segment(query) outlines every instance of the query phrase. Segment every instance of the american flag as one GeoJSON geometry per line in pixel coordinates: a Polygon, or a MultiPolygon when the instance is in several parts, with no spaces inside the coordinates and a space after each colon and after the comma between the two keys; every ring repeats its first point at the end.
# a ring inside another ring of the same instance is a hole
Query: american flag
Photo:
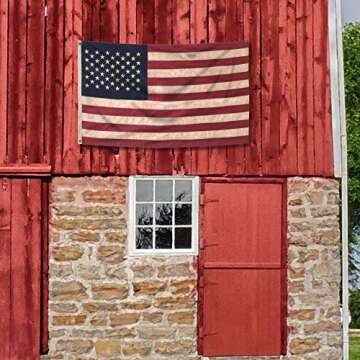
{"type": "Polygon", "coordinates": [[[178,46],[174,45],[146,45],[112,44],[83,41],[80,45],[79,112],[79,142],[85,145],[155,148],[197,147],[246,144],[249,140],[249,49],[247,44],[242,42],[178,46]]]}

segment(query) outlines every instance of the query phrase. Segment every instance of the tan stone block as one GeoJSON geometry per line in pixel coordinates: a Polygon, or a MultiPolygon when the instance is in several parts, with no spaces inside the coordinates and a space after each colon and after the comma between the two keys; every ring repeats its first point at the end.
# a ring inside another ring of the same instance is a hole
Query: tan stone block
{"type": "Polygon", "coordinates": [[[123,219],[65,219],[59,219],[54,221],[52,225],[55,229],[70,230],[74,230],[78,231],[80,229],[96,230],[109,229],[123,229],[126,225],[126,221],[123,219]]]}
{"type": "Polygon", "coordinates": [[[288,181],[288,193],[298,193],[305,192],[308,186],[307,182],[306,182],[302,179],[290,179],[292,180],[288,181]]]}
{"type": "Polygon", "coordinates": [[[186,337],[184,338],[189,337],[193,339],[196,339],[197,335],[197,331],[196,326],[184,327],[183,326],[178,328],[178,336],[179,338],[186,337]]]}
{"type": "Polygon", "coordinates": [[[114,245],[101,245],[103,246],[99,246],[97,252],[97,256],[98,260],[108,263],[112,264],[116,264],[121,262],[124,258],[125,253],[125,249],[122,247],[114,245]]]}
{"type": "Polygon", "coordinates": [[[302,263],[307,263],[305,262],[317,260],[319,259],[319,251],[315,249],[300,249],[298,252],[298,257],[299,255],[298,261],[302,263]]]}
{"type": "Polygon", "coordinates": [[[186,262],[182,263],[176,264],[168,264],[159,266],[158,271],[158,276],[159,278],[180,277],[187,277],[195,274],[190,270],[190,263],[186,262]]]}
{"type": "Polygon", "coordinates": [[[304,282],[302,281],[289,281],[288,284],[288,292],[291,293],[291,294],[304,292],[305,288],[304,286],[304,282]]]}
{"type": "Polygon", "coordinates": [[[342,343],[342,337],[340,336],[328,336],[327,340],[327,344],[330,346],[335,347],[335,346],[337,347],[341,347],[342,343]]]}
{"type": "Polygon", "coordinates": [[[339,322],[327,321],[320,321],[314,324],[306,324],[304,327],[304,333],[310,334],[314,333],[325,332],[339,332],[341,328],[341,326],[339,322]]]}
{"type": "Polygon", "coordinates": [[[304,201],[302,196],[297,196],[289,198],[288,203],[289,206],[300,206],[304,204],[304,201]]]}
{"type": "Polygon", "coordinates": [[[138,322],[139,318],[139,313],[114,313],[116,314],[111,314],[110,317],[111,326],[121,326],[130,324],[134,324],[138,322]]]}
{"type": "Polygon", "coordinates": [[[306,212],[305,208],[298,208],[296,209],[291,209],[290,211],[290,215],[295,218],[305,218],[306,216],[306,212]]]}
{"type": "Polygon", "coordinates": [[[134,337],[137,335],[135,329],[133,328],[116,328],[114,329],[107,329],[105,332],[105,337],[110,339],[111,338],[117,338],[121,339],[127,337],[134,337]]]}
{"type": "Polygon", "coordinates": [[[95,349],[96,353],[98,356],[107,357],[114,357],[121,354],[121,341],[111,340],[112,341],[106,340],[97,340],[95,344],[95,349]]]}
{"type": "Polygon", "coordinates": [[[85,323],[86,319],[86,315],[82,314],[84,315],[66,315],[68,316],[62,315],[61,316],[59,315],[53,316],[52,323],[52,324],[56,326],[60,326],[60,325],[64,326],[81,325],[85,323]]]}
{"type": "Polygon", "coordinates": [[[339,214],[339,207],[333,207],[327,206],[325,207],[319,207],[313,208],[310,210],[313,217],[317,217],[334,216],[338,216],[339,214]]]}
{"type": "Polygon", "coordinates": [[[338,229],[336,230],[320,231],[312,237],[314,242],[318,244],[325,245],[335,245],[339,243],[340,239],[340,234],[338,229]]]}
{"type": "Polygon", "coordinates": [[[162,312],[144,312],[143,315],[143,320],[147,322],[155,323],[159,323],[162,322],[163,314],[162,312]]]}
{"type": "Polygon", "coordinates": [[[66,331],[64,329],[60,329],[58,330],[53,330],[49,331],[49,337],[50,339],[62,337],[66,335],[66,331]]]}
{"type": "Polygon", "coordinates": [[[104,284],[97,284],[92,286],[92,294],[94,299],[97,300],[102,300],[123,299],[127,297],[129,292],[127,284],[102,283],[104,284]]]}
{"type": "Polygon", "coordinates": [[[158,341],[154,343],[155,352],[157,353],[169,355],[174,354],[188,354],[196,351],[196,346],[194,342],[195,341],[187,340],[171,340],[169,341],[158,341]]]}
{"type": "Polygon", "coordinates": [[[112,278],[122,280],[126,280],[128,279],[128,275],[123,265],[119,266],[113,267],[107,267],[105,271],[107,277],[112,278]]]}
{"type": "Polygon", "coordinates": [[[307,237],[301,234],[302,235],[296,234],[297,235],[291,234],[290,233],[289,240],[290,241],[288,241],[290,245],[302,246],[303,247],[307,246],[307,245],[309,241],[307,237]]]}
{"type": "Polygon", "coordinates": [[[326,318],[338,317],[339,319],[340,315],[340,304],[339,306],[335,306],[331,307],[326,310],[326,318]]]}
{"type": "Polygon", "coordinates": [[[170,291],[174,294],[178,295],[179,294],[188,294],[195,290],[196,285],[196,281],[194,280],[183,280],[181,281],[175,281],[171,282],[170,287],[170,291]]]}
{"type": "Polygon", "coordinates": [[[71,333],[71,337],[76,338],[87,338],[91,339],[98,338],[102,338],[104,337],[104,333],[102,330],[96,329],[86,329],[79,328],[81,329],[74,328],[71,333]]]}
{"type": "Polygon", "coordinates": [[[305,275],[305,268],[303,267],[289,266],[288,269],[288,277],[291,279],[303,279],[305,275]]]}
{"type": "Polygon", "coordinates": [[[155,281],[149,281],[137,282],[133,282],[134,294],[138,296],[145,295],[154,295],[165,290],[166,288],[166,284],[165,282],[157,281],[153,280],[155,281]]]}
{"type": "Polygon", "coordinates": [[[79,266],[77,266],[77,273],[80,278],[87,280],[93,280],[100,279],[101,277],[101,267],[95,265],[91,265],[79,264],[79,266]]]}
{"type": "Polygon", "coordinates": [[[76,313],[78,310],[78,308],[76,304],[68,303],[60,303],[56,304],[52,303],[54,304],[50,304],[50,310],[57,313],[76,313]]]}
{"type": "Polygon", "coordinates": [[[98,233],[82,231],[74,233],[71,234],[71,238],[73,241],[80,242],[96,242],[100,240],[100,234],[98,233]]]}
{"type": "Polygon", "coordinates": [[[138,301],[132,301],[124,302],[121,304],[122,308],[130,310],[141,310],[146,309],[151,307],[151,301],[145,300],[140,300],[138,301]]]}
{"type": "Polygon", "coordinates": [[[192,324],[194,321],[195,316],[194,312],[186,311],[188,312],[180,312],[169,314],[167,318],[168,318],[168,322],[171,324],[192,324]]]}
{"type": "Polygon", "coordinates": [[[51,197],[52,203],[62,203],[73,202],[76,198],[76,193],[75,191],[67,190],[61,190],[59,189],[55,192],[53,192],[51,197]]]}
{"type": "Polygon", "coordinates": [[[154,303],[157,308],[162,309],[170,309],[168,310],[174,309],[191,308],[196,305],[195,304],[195,299],[187,297],[164,297],[160,298],[156,298],[154,303]]]}
{"type": "Polygon", "coordinates": [[[330,205],[339,205],[340,201],[339,194],[338,192],[332,192],[334,193],[329,193],[327,196],[327,204],[330,205]]]}
{"type": "Polygon", "coordinates": [[[122,207],[116,206],[110,206],[106,207],[102,206],[94,207],[86,207],[82,206],[74,207],[76,206],[66,207],[62,206],[61,208],[57,208],[56,213],[57,216],[62,216],[75,217],[100,216],[119,217],[123,215],[124,211],[122,207]]]}
{"type": "Polygon", "coordinates": [[[80,300],[87,299],[88,297],[86,292],[86,288],[80,282],[74,281],[66,282],[62,282],[56,281],[51,284],[50,289],[51,287],[50,296],[55,300],[80,300]]]}
{"type": "Polygon", "coordinates": [[[308,193],[306,195],[308,199],[312,205],[320,205],[324,204],[325,197],[325,193],[321,191],[312,191],[308,193]]]}
{"type": "Polygon", "coordinates": [[[100,311],[116,311],[118,310],[118,306],[116,304],[108,303],[83,303],[82,305],[84,310],[88,312],[93,313],[100,311]]]}
{"type": "Polygon", "coordinates": [[[96,326],[106,326],[107,324],[107,315],[105,314],[98,314],[94,316],[90,319],[90,321],[91,325],[96,326]]]}
{"type": "Polygon", "coordinates": [[[57,264],[51,263],[50,266],[50,277],[51,279],[56,278],[65,279],[73,274],[72,265],[70,264],[57,264]]]}
{"type": "Polygon", "coordinates": [[[59,340],[56,344],[56,349],[60,351],[64,351],[77,354],[84,354],[88,353],[92,350],[94,345],[92,340],[72,339],[74,340],[59,340]]]}
{"type": "Polygon", "coordinates": [[[125,199],[125,191],[102,190],[100,190],[92,191],[88,190],[83,192],[83,199],[85,202],[100,203],[123,203],[125,199]]]}
{"type": "Polygon", "coordinates": [[[305,320],[313,320],[315,319],[316,311],[312,309],[304,309],[300,310],[293,310],[289,311],[289,317],[290,319],[305,320]]]}
{"type": "Polygon", "coordinates": [[[132,264],[131,269],[134,274],[134,277],[142,278],[153,277],[155,273],[155,270],[153,266],[151,265],[133,265],[132,264]]]}
{"type": "Polygon", "coordinates": [[[141,327],[137,328],[137,331],[140,337],[140,338],[149,339],[162,338],[166,338],[170,337],[174,335],[176,331],[176,328],[162,327],[157,327],[151,326],[153,327],[141,327]]]}
{"type": "Polygon", "coordinates": [[[57,246],[59,247],[54,247],[52,250],[52,254],[53,258],[57,261],[72,261],[77,260],[81,258],[83,254],[83,250],[77,247],[71,246],[57,246]]]}
{"type": "Polygon", "coordinates": [[[300,354],[304,354],[309,353],[320,350],[320,340],[317,338],[295,338],[290,341],[289,348],[291,354],[296,354],[294,355],[300,354]]]}
{"type": "Polygon", "coordinates": [[[127,239],[127,235],[128,234],[119,232],[115,232],[113,233],[107,233],[105,234],[105,238],[107,242],[114,242],[125,243],[127,239]]]}
{"type": "Polygon", "coordinates": [[[132,342],[124,342],[123,345],[123,351],[124,355],[129,356],[134,355],[145,356],[149,354],[151,350],[151,345],[139,341],[135,342],[136,341],[132,342]]]}

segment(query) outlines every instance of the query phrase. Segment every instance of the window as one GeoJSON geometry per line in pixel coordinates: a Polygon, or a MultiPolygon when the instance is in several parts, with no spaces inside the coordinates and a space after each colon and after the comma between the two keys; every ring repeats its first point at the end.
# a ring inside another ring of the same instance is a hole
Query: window
{"type": "Polygon", "coordinates": [[[162,254],[197,254],[198,232],[198,192],[198,178],[194,177],[131,177],[129,187],[129,197],[130,201],[129,216],[129,250],[131,255],[162,254]]]}

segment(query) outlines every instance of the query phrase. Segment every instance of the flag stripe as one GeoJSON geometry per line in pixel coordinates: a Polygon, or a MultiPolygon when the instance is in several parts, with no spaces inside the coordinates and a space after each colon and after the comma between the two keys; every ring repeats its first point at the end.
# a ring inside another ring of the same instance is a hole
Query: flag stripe
{"type": "Polygon", "coordinates": [[[119,139],[121,140],[103,138],[101,139],[85,137],[82,138],[82,144],[85,145],[103,146],[120,147],[143,148],[170,148],[189,147],[193,148],[202,147],[221,146],[230,145],[240,145],[248,143],[248,136],[243,136],[228,138],[211,138],[207,139],[187,140],[172,140],[162,141],[164,140],[157,141],[137,140],[119,139]]]}
{"type": "Polygon", "coordinates": [[[174,94],[187,93],[206,92],[224,90],[237,89],[248,88],[249,84],[249,80],[242,80],[238,81],[234,81],[217,83],[212,83],[195,85],[181,86],[183,85],[171,86],[149,86],[148,89],[150,95],[159,94],[174,94]]]}
{"type": "Polygon", "coordinates": [[[175,124],[177,125],[150,126],[152,125],[136,125],[104,123],[98,123],[83,121],[82,125],[84,129],[100,131],[108,131],[112,132],[116,131],[123,132],[168,132],[166,133],[175,132],[183,132],[202,131],[221,130],[225,129],[248,128],[248,121],[235,121],[224,123],[209,123],[185,125],[175,124]]]}
{"type": "Polygon", "coordinates": [[[192,100],[209,99],[226,98],[239,96],[244,95],[249,95],[249,91],[248,87],[243,89],[234,89],[214,91],[210,92],[188,93],[184,94],[180,93],[174,94],[149,94],[148,100],[159,101],[173,101],[192,100]]]}
{"type": "Polygon", "coordinates": [[[227,42],[229,43],[223,42],[225,43],[207,44],[202,44],[180,45],[154,44],[147,45],[149,53],[155,52],[178,53],[184,52],[188,52],[196,54],[204,52],[218,51],[221,50],[243,49],[248,50],[249,45],[245,42],[241,43],[237,42],[227,42]]]}
{"type": "Polygon", "coordinates": [[[161,140],[191,140],[208,138],[212,138],[219,137],[217,138],[235,137],[244,136],[248,135],[248,128],[236,128],[238,129],[215,130],[206,131],[172,132],[130,132],[108,131],[102,131],[82,129],[84,137],[102,138],[119,139],[147,140],[150,141],[154,139],[161,140]]]}
{"type": "Polygon", "coordinates": [[[167,69],[148,69],[148,76],[151,77],[196,77],[200,76],[221,75],[243,72],[248,72],[248,64],[239,64],[241,65],[224,66],[220,66],[205,68],[195,68],[173,69],[170,71],[167,69]]]}
{"type": "Polygon", "coordinates": [[[137,117],[123,116],[101,115],[91,114],[87,113],[83,113],[83,122],[106,123],[117,124],[150,125],[155,126],[172,125],[177,124],[182,125],[186,125],[208,123],[239,121],[248,121],[249,117],[249,112],[244,111],[240,113],[236,113],[213,115],[196,116],[170,117],[169,118],[163,117],[137,117]]]}
{"type": "Polygon", "coordinates": [[[197,108],[191,109],[169,110],[138,109],[134,108],[123,108],[96,106],[82,105],[82,111],[85,113],[103,115],[121,116],[144,117],[155,117],[159,118],[164,117],[164,118],[175,117],[173,118],[181,117],[185,117],[206,115],[227,114],[241,112],[249,112],[249,104],[243,104],[245,105],[229,106],[225,106],[213,108],[197,108]]]}
{"type": "Polygon", "coordinates": [[[148,61],[148,69],[177,69],[196,68],[200,68],[221,66],[230,65],[243,64],[247,64],[249,60],[248,57],[236,57],[234,58],[219,59],[209,60],[210,59],[202,60],[198,60],[176,61],[148,61]]]}
{"type": "Polygon", "coordinates": [[[148,86],[165,85],[182,85],[187,86],[191,85],[206,84],[227,82],[240,80],[244,80],[249,78],[248,72],[240,72],[242,73],[237,73],[218,75],[214,75],[198,77],[180,77],[170,78],[152,77],[148,78],[148,86]]]}
{"type": "Polygon", "coordinates": [[[181,110],[197,108],[214,108],[224,106],[232,106],[248,104],[249,102],[249,95],[240,96],[227,98],[211,99],[211,101],[205,100],[174,101],[171,102],[163,101],[139,100],[109,99],[90,97],[82,97],[82,104],[87,105],[118,108],[144,110],[148,109],[155,110],[181,110]]]}

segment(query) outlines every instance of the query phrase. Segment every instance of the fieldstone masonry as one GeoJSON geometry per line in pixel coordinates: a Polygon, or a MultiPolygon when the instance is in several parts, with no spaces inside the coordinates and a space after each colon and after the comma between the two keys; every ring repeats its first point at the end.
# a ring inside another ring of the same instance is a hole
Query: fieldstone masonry
{"type": "MultiPolygon", "coordinates": [[[[191,256],[151,257],[127,257],[127,179],[118,177],[95,177],[65,178],[53,178],[51,194],[49,313],[50,351],[43,359],[152,359],[191,360],[198,359],[196,345],[196,278],[196,258],[191,256]]],[[[315,178],[293,178],[288,180],[288,232],[289,242],[288,293],[289,328],[288,355],[282,359],[297,360],[341,360],[341,339],[339,305],[340,266],[339,245],[339,224],[338,217],[339,205],[338,182],[334,180],[315,178]]]]}

